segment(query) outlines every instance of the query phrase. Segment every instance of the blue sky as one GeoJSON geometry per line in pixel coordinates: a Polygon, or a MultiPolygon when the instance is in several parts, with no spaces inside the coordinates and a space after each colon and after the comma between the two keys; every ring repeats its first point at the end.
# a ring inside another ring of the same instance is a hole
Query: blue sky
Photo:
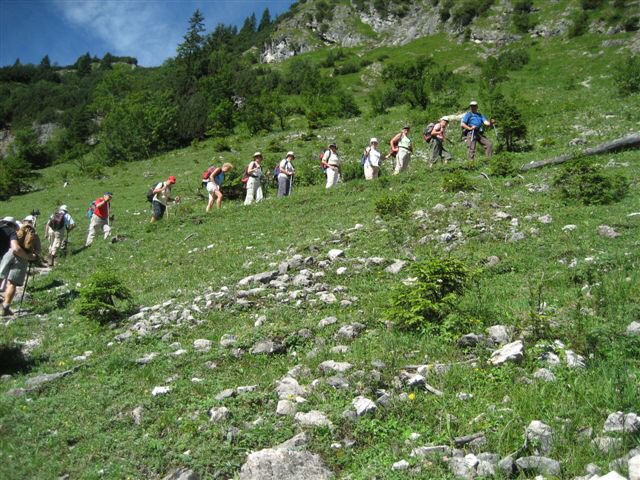
{"type": "Polygon", "coordinates": [[[107,52],[120,56],[127,55],[136,57],[140,66],[158,66],[167,58],[175,56],[176,46],[182,41],[192,14],[197,8],[203,13],[207,32],[212,31],[218,23],[241,26],[245,18],[255,12],[258,23],[265,8],[269,8],[272,18],[287,11],[293,0],[275,0],[255,1],[233,0],[0,0],[0,66],[12,65],[18,57],[21,62],[38,64],[45,55],[49,55],[52,64],[69,65],[86,52],[101,58],[107,52]]]}

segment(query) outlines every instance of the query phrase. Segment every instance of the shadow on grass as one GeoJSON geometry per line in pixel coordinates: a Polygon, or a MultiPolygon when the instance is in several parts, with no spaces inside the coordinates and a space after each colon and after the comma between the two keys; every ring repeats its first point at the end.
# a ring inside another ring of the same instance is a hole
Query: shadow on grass
{"type": "Polygon", "coordinates": [[[0,375],[20,373],[27,373],[36,365],[43,359],[34,359],[26,356],[20,347],[14,344],[0,344],[0,375]]]}

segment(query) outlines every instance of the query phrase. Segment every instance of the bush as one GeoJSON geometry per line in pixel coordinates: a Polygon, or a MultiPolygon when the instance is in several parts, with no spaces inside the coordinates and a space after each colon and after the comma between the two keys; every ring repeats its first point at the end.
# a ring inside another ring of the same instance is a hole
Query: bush
{"type": "Polygon", "coordinates": [[[396,322],[401,328],[426,332],[440,331],[447,316],[454,311],[464,290],[468,277],[468,270],[460,261],[453,259],[445,259],[433,258],[428,260],[415,263],[409,268],[409,277],[415,278],[414,282],[409,285],[401,285],[392,292],[389,305],[385,311],[385,316],[389,319],[396,322]]]}
{"type": "Polygon", "coordinates": [[[405,217],[408,215],[410,202],[409,196],[405,193],[395,195],[391,194],[386,194],[379,198],[375,202],[375,211],[384,219],[390,219],[398,217],[405,217]]]}
{"type": "Polygon", "coordinates": [[[607,176],[601,166],[587,163],[585,160],[581,160],[563,170],[554,180],[554,186],[558,187],[561,195],[565,200],[573,200],[581,202],[586,205],[603,205],[618,202],[626,196],[629,188],[629,183],[626,177],[620,174],[607,176]]]}
{"type": "Polygon", "coordinates": [[[508,177],[516,175],[518,171],[518,167],[514,165],[514,164],[510,155],[501,154],[495,156],[491,158],[490,162],[490,166],[491,174],[496,176],[503,177],[508,177]]]}
{"type": "Polygon", "coordinates": [[[524,66],[529,63],[530,58],[528,53],[526,49],[522,48],[516,48],[501,52],[497,59],[499,66],[504,69],[508,71],[515,71],[520,70],[524,66]]]}
{"type": "Polygon", "coordinates": [[[530,148],[526,140],[527,132],[527,127],[524,122],[523,117],[517,106],[521,103],[513,99],[508,99],[503,95],[499,93],[495,93],[491,97],[490,101],[494,117],[499,120],[499,128],[497,133],[497,137],[499,142],[498,149],[503,149],[510,152],[526,150],[530,148]]]}
{"type": "Polygon", "coordinates": [[[212,147],[215,152],[229,152],[231,151],[231,147],[227,138],[217,138],[212,142],[212,147]]]}
{"type": "Polygon", "coordinates": [[[473,183],[470,180],[461,170],[455,170],[446,174],[443,178],[443,183],[442,187],[443,191],[447,192],[456,193],[460,191],[468,191],[474,189],[473,183]]]}
{"type": "Polygon", "coordinates": [[[79,297],[76,303],[76,309],[77,313],[91,320],[94,320],[102,324],[118,320],[132,311],[132,306],[131,302],[132,298],[131,293],[114,273],[108,270],[95,272],[79,290],[79,297]]]}
{"type": "Polygon", "coordinates": [[[583,35],[587,31],[589,24],[589,17],[587,11],[580,11],[574,18],[572,23],[569,28],[568,33],[569,38],[574,38],[583,35]]]}
{"type": "Polygon", "coordinates": [[[614,76],[614,82],[620,95],[626,95],[640,92],[640,56],[631,56],[624,59],[615,67],[614,76]]]}

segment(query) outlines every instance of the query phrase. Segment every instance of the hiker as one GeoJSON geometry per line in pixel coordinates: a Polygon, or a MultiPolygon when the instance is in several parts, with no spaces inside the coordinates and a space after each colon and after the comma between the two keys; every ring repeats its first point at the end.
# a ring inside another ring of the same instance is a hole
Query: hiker
{"type": "Polygon", "coordinates": [[[205,190],[207,189],[208,181],[209,177],[214,170],[216,170],[217,166],[211,165],[202,175],[202,186],[205,190]]]}
{"type": "Polygon", "coordinates": [[[288,196],[292,193],[293,180],[295,173],[295,169],[292,162],[295,158],[294,151],[288,151],[284,159],[279,162],[278,169],[278,173],[277,177],[278,185],[278,190],[277,197],[288,196]]]}
{"type": "Polygon", "coordinates": [[[54,267],[55,258],[59,250],[64,250],[66,247],[66,236],[68,232],[75,228],[75,222],[68,212],[68,205],[61,205],[54,214],[50,216],[45,226],[45,236],[49,242],[48,255],[46,261],[50,267],[54,267]]]}
{"type": "Polygon", "coordinates": [[[410,129],[409,125],[405,125],[400,132],[391,139],[390,144],[392,151],[397,148],[397,153],[395,162],[394,175],[396,175],[403,171],[407,170],[413,148],[412,142],[408,136],[410,129]]]}
{"type": "Polygon", "coordinates": [[[221,205],[223,194],[220,188],[225,178],[225,174],[232,170],[235,167],[230,163],[225,163],[220,167],[213,167],[213,168],[206,179],[206,189],[208,193],[208,203],[206,208],[206,212],[209,212],[215,200],[217,209],[221,208],[221,205]]]}
{"type": "Polygon", "coordinates": [[[476,144],[479,143],[484,146],[486,156],[490,157],[492,154],[493,145],[484,134],[485,127],[492,126],[495,122],[493,119],[489,120],[485,116],[478,112],[478,103],[472,100],[469,105],[470,111],[465,113],[461,120],[461,125],[467,146],[467,159],[472,162],[475,158],[475,154],[476,144]]]}
{"type": "Polygon", "coordinates": [[[371,180],[375,178],[378,178],[380,169],[380,162],[381,154],[379,150],[377,149],[378,145],[378,141],[375,137],[370,139],[370,145],[365,148],[363,155],[364,162],[363,164],[365,179],[367,180],[371,180]]]}
{"type": "Polygon", "coordinates": [[[4,230],[6,227],[13,228],[13,232],[8,230],[10,238],[10,245],[9,250],[5,253],[0,262],[0,277],[6,277],[6,286],[0,316],[11,316],[13,313],[10,307],[16,292],[16,287],[24,285],[27,277],[29,262],[36,261],[39,257],[41,246],[40,240],[35,230],[35,218],[29,214],[23,221],[21,227],[13,217],[7,217],[3,218],[4,230]]]}
{"type": "Polygon", "coordinates": [[[261,152],[255,152],[253,155],[252,160],[247,167],[246,172],[248,179],[246,186],[247,191],[244,205],[249,205],[255,202],[259,202],[263,200],[263,194],[261,184],[262,174],[263,176],[261,164],[263,157],[261,152]]]}
{"type": "Polygon", "coordinates": [[[451,154],[445,149],[444,143],[447,139],[446,135],[446,131],[449,121],[448,116],[443,116],[433,127],[431,133],[432,151],[431,160],[429,164],[429,168],[432,168],[438,159],[442,158],[443,164],[446,165],[451,158],[451,154]]]}
{"type": "Polygon", "coordinates": [[[152,216],[150,222],[151,224],[163,217],[166,210],[168,201],[172,201],[179,202],[181,197],[177,196],[174,198],[171,197],[171,188],[176,182],[175,176],[169,176],[167,181],[158,183],[153,190],[152,211],[152,216]]]}
{"type": "Polygon", "coordinates": [[[111,232],[110,220],[110,204],[113,194],[110,192],[106,192],[103,196],[96,199],[94,209],[92,214],[85,246],[90,246],[93,242],[96,234],[98,230],[102,231],[105,239],[107,239],[111,232]]]}
{"type": "Polygon", "coordinates": [[[328,146],[328,150],[323,155],[321,163],[327,177],[326,185],[326,189],[334,187],[340,179],[340,171],[341,159],[337,152],[337,147],[336,143],[332,143],[328,146]]]}

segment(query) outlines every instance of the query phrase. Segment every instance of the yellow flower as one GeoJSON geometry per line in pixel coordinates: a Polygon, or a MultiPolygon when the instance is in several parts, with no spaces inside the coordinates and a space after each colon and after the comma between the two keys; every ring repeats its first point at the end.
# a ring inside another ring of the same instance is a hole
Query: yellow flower
{"type": "Polygon", "coordinates": [[[414,401],[416,398],[416,394],[412,392],[413,393],[410,393],[408,397],[410,399],[408,400],[414,401]]]}

